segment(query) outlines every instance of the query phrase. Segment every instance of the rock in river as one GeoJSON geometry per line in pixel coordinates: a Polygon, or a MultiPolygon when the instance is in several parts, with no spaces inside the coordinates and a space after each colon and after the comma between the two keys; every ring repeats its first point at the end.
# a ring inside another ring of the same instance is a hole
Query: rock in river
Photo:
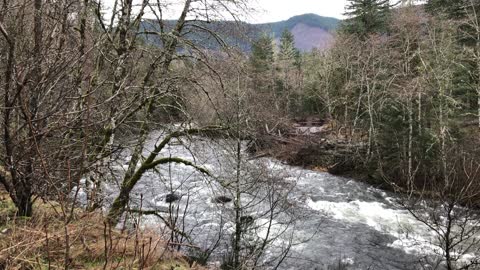
{"type": "Polygon", "coordinates": [[[180,200],[181,196],[178,195],[174,193],[171,193],[166,195],[165,200],[168,203],[172,203],[176,201],[180,200]]]}
{"type": "Polygon", "coordinates": [[[214,201],[215,203],[224,204],[228,203],[232,201],[232,198],[230,198],[226,196],[218,196],[214,198],[214,201]]]}

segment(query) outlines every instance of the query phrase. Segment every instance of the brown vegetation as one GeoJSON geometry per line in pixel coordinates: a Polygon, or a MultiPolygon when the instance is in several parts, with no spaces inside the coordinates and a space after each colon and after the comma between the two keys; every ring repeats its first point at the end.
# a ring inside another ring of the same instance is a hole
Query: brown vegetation
{"type": "Polygon", "coordinates": [[[2,218],[0,222],[1,233],[0,238],[0,269],[160,269],[204,269],[197,266],[191,266],[183,255],[178,253],[175,245],[165,240],[161,230],[155,228],[147,229],[139,229],[139,227],[121,230],[109,227],[104,221],[102,214],[97,212],[90,213],[77,209],[75,211],[73,221],[65,227],[58,203],[54,202],[37,202],[35,206],[37,210],[31,218],[22,218],[14,216],[15,208],[10,200],[2,191],[0,203],[0,214],[2,218]],[[67,248],[69,254],[68,258],[65,258],[67,248]]]}

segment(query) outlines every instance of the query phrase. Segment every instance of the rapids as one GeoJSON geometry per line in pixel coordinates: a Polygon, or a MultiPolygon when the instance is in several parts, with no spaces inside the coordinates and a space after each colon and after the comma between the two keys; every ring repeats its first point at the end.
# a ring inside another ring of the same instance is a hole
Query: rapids
{"type": "MultiPolygon", "coordinates": [[[[266,262],[289,247],[289,253],[278,269],[389,269],[394,270],[431,268],[420,260],[426,256],[432,256],[441,251],[433,244],[434,236],[430,231],[396,203],[398,196],[354,180],[329,174],[286,165],[277,160],[266,158],[251,160],[243,153],[242,168],[250,171],[241,177],[251,177],[258,171],[256,181],[263,177],[269,177],[283,183],[274,188],[282,188],[289,206],[288,215],[279,210],[273,221],[269,236],[277,238],[268,247],[261,261],[266,262]]],[[[144,209],[165,211],[172,207],[179,217],[177,227],[190,234],[192,243],[205,249],[211,247],[220,238],[219,245],[209,261],[220,261],[225,253],[233,232],[233,203],[218,204],[214,199],[220,195],[233,198],[234,193],[224,184],[235,175],[234,144],[221,140],[212,141],[208,139],[196,137],[192,140],[170,143],[161,153],[161,157],[180,157],[194,162],[210,171],[214,177],[209,177],[188,166],[177,164],[163,165],[145,174],[134,190],[131,204],[144,209]],[[167,197],[172,198],[172,193],[181,199],[171,204],[166,202],[167,197]]],[[[243,195],[242,204],[252,206],[244,212],[253,218],[256,229],[251,233],[258,237],[265,237],[268,220],[264,214],[270,205],[264,198],[265,191],[250,191],[243,195]],[[258,196],[264,199],[255,200],[258,196]]],[[[128,151],[124,151],[114,167],[114,174],[120,177],[126,169],[130,157],[128,151]]],[[[164,223],[155,216],[142,217],[142,225],[165,230],[164,223]]],[[[151,134],[144,154],[151,150],[162,135],[160,131],[151,134]]],[[[118,184],[108,184],[104,191],[111,202],[118,191],[118,184]]],[[[273,269],[277,261],[266,268],[273,269]]]]}

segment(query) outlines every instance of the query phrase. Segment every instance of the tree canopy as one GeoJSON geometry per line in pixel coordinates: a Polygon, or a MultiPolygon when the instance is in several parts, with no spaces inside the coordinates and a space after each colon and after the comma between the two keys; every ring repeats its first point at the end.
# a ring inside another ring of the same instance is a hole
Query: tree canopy
{"type": "Polygon", "coordinates": [[[344,15],[348,16],[348,19],[343,23],[342,31],[349,34],[355,34],[363,38],[368,35],[374,33],[381,33],[386,31],[388,18],[389,16],[391,6],[388,0],[350,0],[346,7],[346,11],[344,15]]]}

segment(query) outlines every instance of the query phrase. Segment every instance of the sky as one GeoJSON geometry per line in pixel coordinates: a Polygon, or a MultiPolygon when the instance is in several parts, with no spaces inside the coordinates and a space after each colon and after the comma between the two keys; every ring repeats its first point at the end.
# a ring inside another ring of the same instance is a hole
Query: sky
{"type": "MultiPolygon", "coordinates": [[[[281,21],[286,20],[293,16],[308,13],[314,13],[322,16],[333,17],[342,19],[347,0],[250,0],[250,7],[256,10],[243,19],[251,23],[260,23],[281,21]]],[[[181,7],[182,0],[168,0],[175,4],[170,9],[178,11],[181,7]]],[[[102,0],[102,2],[107,8],[113,6],[114,0],[102,0]]],[[[168,17],[176,17],[176,12],[172,12],[173,16],[168,17]]],[[[133,0],[135,1],[142,2],[138,0],[133,0]]]]}
{"type": "Polygon", "coordinates": [[[308,13],[314,13],[323,16],[339,18],[343,18],[343,14],[345,10],[346,0],[256,0],[256,5],[259,6],[259,10],[264,10],[259,12],[253,19],[253,22],[261,23],[266,22],[272,22],[285,20],[293,16],[308,13]]]}

